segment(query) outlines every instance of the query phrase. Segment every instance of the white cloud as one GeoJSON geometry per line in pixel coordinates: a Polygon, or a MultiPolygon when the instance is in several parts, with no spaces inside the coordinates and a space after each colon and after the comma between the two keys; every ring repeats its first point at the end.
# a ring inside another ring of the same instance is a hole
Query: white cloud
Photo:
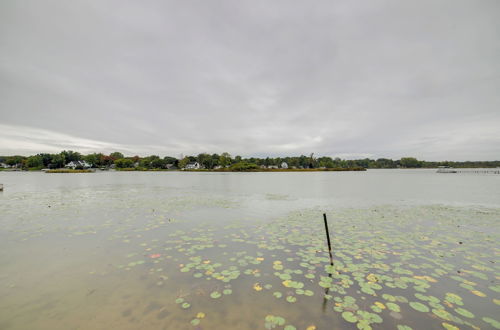
{"type": "Polygon", "coordinates": [[[500,121],[500,64],[498,60],[500,16],[500,2],[456,0],[407,2],[379,0],[361,5],[346,1],[316,1],[314,5],[284,1],[229,1],[203,2],[67,1],[0,2],[0,122],[6,131],[0,133],[0,154],[37,152],[71,148],[82,152],[121,150],[128,154],[190,154],[210,152],[266,156],[307,154],[386,157],[397,158],[408,155],[431,159],[497,159],[500,134],[489,126],[500,121]]]}

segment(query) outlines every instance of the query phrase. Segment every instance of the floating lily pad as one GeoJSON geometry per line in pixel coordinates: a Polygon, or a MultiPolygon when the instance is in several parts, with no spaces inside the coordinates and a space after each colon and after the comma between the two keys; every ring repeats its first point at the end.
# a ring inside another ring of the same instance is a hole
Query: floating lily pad
{"type": "Polygon", "coordinates": [[[387,303],[386,304],[387,308],[392,311],[399,313],[401,311],[399,305],[398,305],[394,303],[389,302],[387,303]]]}
{"type": "Polygon", "coordinates": [[[491,325],[495,328],[498,329],[500,329],[500,322],[497,321],[489,317],[483,317],[482,320],[491,325]]]}
{"type": "Polygon", "coordinates": [[[413,330],[410,326],[404,325],[397,325],[397,329],[400,330],[413,330]]]}
{"type": "Polygon", "coordinates": [[[425,305],[421,303],[417,302],[410,302],[409,305],[414,309],[420,312],[422,312],[426,313],[430,311],[430,309],[425,305]]]}
{"type": "Polygon", "coordinates": [[[474,314],[467,310],[463,308],[456,308],[455,311],[459,314],[465,317],[470,318],[474,318],[474,314]]]}
{"type": "Polygon", "coordinates": [[[211,298],[216,299],[221,297],[221,293],[217,291],[215,291],[211,293],[210,296],[211,298]]]}
{"type": "Polygon", "coordinates": [[[443,322],[442,325],[446,330],[460,330],[460,328],[445,322],[443,322]]]}
{"type": "Polygon", "coordinates": [[[352,323],[356,323],[358,320],[358,318],[351,312],[343,312],[342,315],[343,318],[347,321],[352,323]]]}

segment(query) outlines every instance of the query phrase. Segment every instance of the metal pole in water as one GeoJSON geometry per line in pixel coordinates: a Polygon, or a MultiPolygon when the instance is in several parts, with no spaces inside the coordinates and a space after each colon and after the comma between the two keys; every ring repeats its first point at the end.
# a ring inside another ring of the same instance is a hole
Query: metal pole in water
{"type": "Polygon", "coordinates": [[[328,246],[330,261],[330,263],[333,267],[333,261],[331,245],[327,220],[326,213],[323,214],[325,227],[326,233],[328,246]]]}

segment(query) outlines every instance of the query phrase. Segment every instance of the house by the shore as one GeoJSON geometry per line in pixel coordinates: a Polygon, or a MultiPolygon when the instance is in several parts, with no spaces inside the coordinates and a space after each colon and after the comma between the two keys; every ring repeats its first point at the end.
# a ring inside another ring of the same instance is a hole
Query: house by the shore
{"type": "Polygon", "coordinates": [[[92,167],[93,166],[84,160],[82,161],[71,161],[67,164],[64,166],[67,168],[73,169],[80,168],[87,169],[92,167]]]}
{"type": "Polygon", "coordinates": [[[192,162],[188,163],[185,167],[185,169],[200,169],[201,167],[199,163],[197,162],[192,162]]]}

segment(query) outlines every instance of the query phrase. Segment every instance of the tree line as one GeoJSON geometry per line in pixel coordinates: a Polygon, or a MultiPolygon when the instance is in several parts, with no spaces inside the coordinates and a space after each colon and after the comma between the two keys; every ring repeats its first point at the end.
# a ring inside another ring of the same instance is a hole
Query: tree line
{"type": "Polygon", "coordinates": [[[466,161],[462,162],[450,161],[442,161],[438,162],[418,160],[413,157],[406,157],[396,160],[385,158],[371,159],[367,158],[350,160],[325,156],[315,158],[313,154],[307,156],[303,155],[291,157],[273,157],[259,158],[255,157],[245,158],[238,156],[233,157],[228,153],[216,154],[201,153],[197,155],[185,156],[180,159],[170,156],[161,157],[157,155],[142,157],[137,156],[127,157],[119,152],[114,152],[108,155],[101,153],[95,153],[84,155],[78,152],[65,150],[56,154],[45,153],[29,156],[0,156],[0,163],[13,167],[35,170],[45,168],[54,169],[63,167],[71,161],[85,161],[94,167],[99,168],[115,167],[121,169],[127,168],[150,169],[185,168],[187,164],[197,162],[204,168],[210,169],[233,166],[237,164],[249,164],[261,167],[280,167],[285,162],[289,168],[351,168],[360,167],[373,169],[378,168],[434,168],[440,166],[449,166],[459,168],[489,168],[500,167],[500,161],[466,161]]]}

